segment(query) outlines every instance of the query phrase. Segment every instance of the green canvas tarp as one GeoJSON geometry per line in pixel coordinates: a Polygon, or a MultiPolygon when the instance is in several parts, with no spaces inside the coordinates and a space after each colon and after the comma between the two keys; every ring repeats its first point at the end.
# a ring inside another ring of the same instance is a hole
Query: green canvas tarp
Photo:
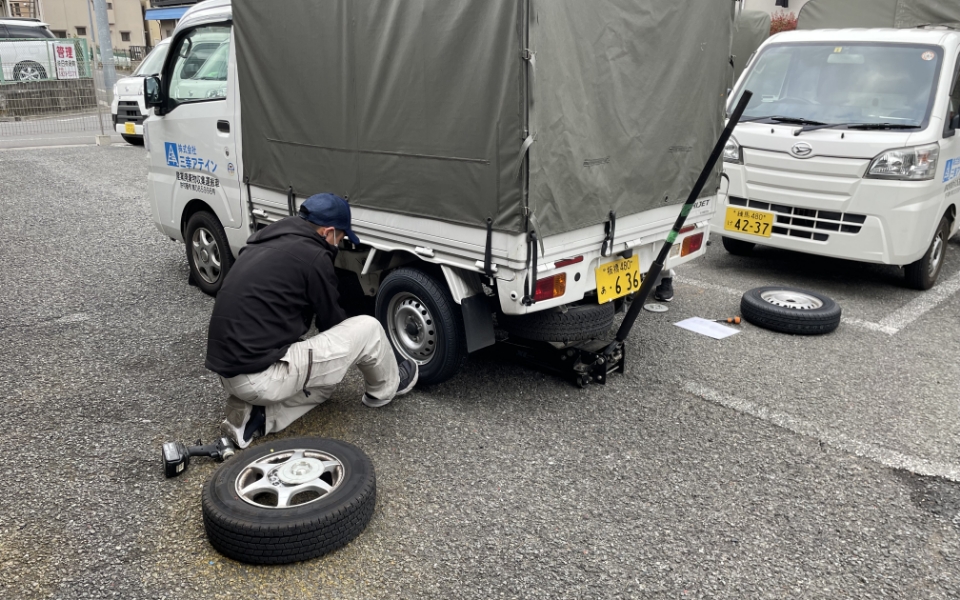
{"type": "Polygon", "coordinates": [[[742,10],[737,15],[734,28],[732,53],[734,64],[734,73],[733,80],[736,81],[745,68],[750,57],[769,36],[771,25],[771,16],[766,12],[762,11],[742,10]]]}
{"type": "Polygon", "coordinates": [[[921,25],[938,24],[956,26],[960,25],[960,3],[956,0],[810,0],[801,9],[798,16],[798,29],[851,28],[913,28],[921,25]]]}
{"type": "Polygon", "coordinates": [[[347,196],[352,205],[484,227],[489,216],[498,230],[520,232],[526,227],[525,204],[535,213],[543,236],[604,222],[612,209],[622,216],[685,200],[723,125],[723,94],[729,85],[733,3],[702,0],[667,2],[660,0],[532,0],[490,0],[233,0],[233,11],[241,96],[244,170],[253,185],[304,196],[325,190],[347,196]],[[529,173],[521,169],[529,137],[529,173]],[[526,37],[533,60],[523,51],[526,37]]]}

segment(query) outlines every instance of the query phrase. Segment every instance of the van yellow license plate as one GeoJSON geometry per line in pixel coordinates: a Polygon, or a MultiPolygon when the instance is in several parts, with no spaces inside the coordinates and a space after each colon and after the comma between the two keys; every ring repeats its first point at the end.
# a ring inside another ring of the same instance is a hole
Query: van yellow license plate
{"type": "Polygon", "coordinates": [[[774,213],[742,208],[728,207],[726,211],[724,230],[731,231],[764,237],[771,237],[772,229],[774,222],[774,213]]]}
{"type": "Polygon", "coordinates": [[[597,286],[598,303],[602,304],[637,291],[643,278],[639,271],[639,263],[637,255],[632,257],[604,264],[595,269],[595,275],[597,286]]]}
{"type": "Polygon", "coordinates": [[[136,134],[135,128],[135,124],[131,122],[127,122],[125,125],[125,133],[128,134],[136,134]]]}

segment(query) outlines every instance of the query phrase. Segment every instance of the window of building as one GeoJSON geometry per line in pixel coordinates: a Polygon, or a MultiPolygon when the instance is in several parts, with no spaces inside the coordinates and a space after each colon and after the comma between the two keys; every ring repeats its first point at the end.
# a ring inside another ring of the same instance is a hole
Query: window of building
{"type": "Polygon", "coordinates": [[[130,32],[124,31],[120,31],[121,41],[125,42],[129,42],[130,40],[130,32]]]}
{"type": "Polygon", "coordinates": [[[86,27],[78,26],[77,25],[76,30],[78,36],[84,36],[87,34],[86,27]]]}
{"type": "Polygon", "coordinates": [[[112,11],[113,7],[112,3],[108,2],[107,5],[107,9],[112,11]]]}
{"type": "Polygon", "coordinates": [[[68,33],[64,30],[52,30],[52,33],[58,38],[66,38],[68,33]]]}

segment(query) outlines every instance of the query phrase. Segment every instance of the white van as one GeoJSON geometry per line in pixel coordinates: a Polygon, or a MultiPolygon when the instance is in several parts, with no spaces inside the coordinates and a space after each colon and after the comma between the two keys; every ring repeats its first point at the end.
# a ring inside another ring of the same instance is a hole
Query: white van
{"type": "Polygon", "coordinates": [[[147,115],[147,110],[144,104],[143,95],[143,78],[158,75],[165,60],[169,46],[170,38],[162,40],[151,50],[133,73],[128,77],[124,77],[118,80],[114,87],[111,109],[115,131],[121,135],[126,142],[138,145],[143,145],[143,121],[147,115]]]}
{"type": "MultiPolygon", "coordinates": [[[[733,6],[711,0],[694,0],[681,10],[650,0],[540,6],[539,23],[575,18],[582,35],[567,38],[563,28],[538,31],[527,0],[472,0],[452,6],[441,0],[395,4],[388,14],[378,0],[357,0],[338,9],[336,3],[268,3],[252,0],[208,0],[191,8],[180,20],[160,76],[145,78],[145,98],[152,111],[144,123],[152,216],[161,233],[185,245],[192,279],[204,292],[215,294],[251,232],[297,212],[298,203],[313,193],[330,192],[349,198],[360,246],[343,243],[336,264],[364,294],[376,298],[376,312],[398,353],[419,363],[421,381],[440,382],[456,373],[465,354],[495,343],[494,324],[524,338],[562,345],[603,335],[658,253],[723,127],[723,95],[728,85],[733,6]],[[224,40],[192,76],[183,77],[183,66],[194,59],[199,40],[224,40]],[[635,40],[622,49],[597,47],[591,40],[601,33],[606,45],[635,40]],[[653,47],[672,62],[649,59],[653,47]]],[[[719,171],[692,211],[670,254],[667,269],[701,256],[720,181],[719,171]]]]}
{"type": "Polygon", "coordinates": [[[731,183],[713,223],[729,253],[747,254],[758,244],[808,253],[867,262],[904,266],[907,284],[920,290],[933,287],[942,268],[947,239],[958,231],[957,206],[960,201],[960,86],[958,82],[960,32],[945,28],[855,29],[795,31],[775,35],[762,45],[739,80],[728,106],[732,107],[746,89],[755,94],[724,152],[724,169],[731,183]]]}

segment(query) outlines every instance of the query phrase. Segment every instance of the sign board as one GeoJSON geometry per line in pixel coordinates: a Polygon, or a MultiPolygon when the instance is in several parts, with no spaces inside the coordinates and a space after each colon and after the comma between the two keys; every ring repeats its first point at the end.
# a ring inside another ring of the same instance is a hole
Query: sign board
{"type": "Polygon", "coordinates": [[[59,79],[79,79],[79,69],[76,49],[72,42],[56,42],[53,44],[55,57],[57,77],[59,79]]]}

